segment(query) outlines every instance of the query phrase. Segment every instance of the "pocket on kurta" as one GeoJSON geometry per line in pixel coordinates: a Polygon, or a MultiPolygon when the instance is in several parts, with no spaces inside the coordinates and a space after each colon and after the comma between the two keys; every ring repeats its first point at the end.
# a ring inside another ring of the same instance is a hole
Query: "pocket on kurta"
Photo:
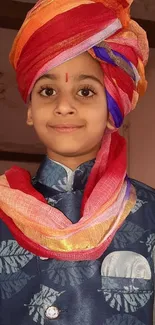
{"type": "Polygon", "coordinates": [[[147,260],[142,255],[132,252],[128,252],[120,251],[118,252],[114,252],[108,255],[105,259],[102,264],[101,273],[101,290],[103,293],[104,299],[110,307],[120,312],[131,313],[135,312],[146,305],[151,298],[152,301],[153,291],[153,281],[149,264],[147,260]]]}
{"type": "Polygon", "coordinates": [[[101,278],[102,284],[101,290],[103,293],[105,301],[109,304],[109,306],[117,310],[117,311],[121,311],[121,310],[127,313],[134,313],[140,308],[144,307],[148,302],[153,294],[153,284],[151,280],[137,279],[126,278],[112,277],[106,277],[102,276],[101,278]]]}

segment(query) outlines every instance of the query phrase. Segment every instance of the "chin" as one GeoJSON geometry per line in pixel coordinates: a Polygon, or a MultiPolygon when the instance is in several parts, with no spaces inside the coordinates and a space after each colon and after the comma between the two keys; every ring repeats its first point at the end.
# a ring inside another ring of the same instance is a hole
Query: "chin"
{"type": "Polygon", "coordinates": [[[61,156],[68,157],[76,157],[82,155],[82,153],[78,151],[68,150],[64,150],[60,151],[56,151],[54,152],[61,156]]]}
{"type": "Polygon", "coordinates": [[[74,145],[70,146],[66,147],[68,146],[62,146],[58,145],[60,146],[57,146],[53,147],[55,146],[48,147],[48,151],[51,152],[52,152],[58,155],[66,157],[74,157],[82,155],[85,153],[85,150],[81,150],[81,148],[75,148],[75,146],[74,145]]]}

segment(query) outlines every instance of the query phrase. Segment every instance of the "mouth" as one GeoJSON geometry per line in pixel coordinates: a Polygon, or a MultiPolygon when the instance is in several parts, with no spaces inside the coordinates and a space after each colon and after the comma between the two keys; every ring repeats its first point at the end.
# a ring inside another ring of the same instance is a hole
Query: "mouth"
{"type": "Polygon", "coordinates": [[[49,126],[55,131],[61,133],[69,133],[74,132],[84,127],[82,126],[84,125],[80,125],[66,124],[61,124],[63,125],[59,124],[61,125],[57,125],[49,126]]]}

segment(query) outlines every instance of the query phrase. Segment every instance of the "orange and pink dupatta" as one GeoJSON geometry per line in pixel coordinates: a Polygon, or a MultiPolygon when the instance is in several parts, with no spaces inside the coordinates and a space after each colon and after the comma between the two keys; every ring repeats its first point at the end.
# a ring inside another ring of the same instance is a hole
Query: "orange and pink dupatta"
{"type": "Polygon", "coordinates": [[[81,218],[78,223],[74,224],[62,213],[58,210],[48,205],[42,195],[35,190],[32,185],[29,173],[19,167],[14,167],[10,170],[0,177],[0,206],[1,208],[0,217],[8,226],[19,244],[33,253],[39,256],[64,260],[89,260],[98,258],[106,249],[112,240],[116,232],[128,215],[135,204],[136,197],[134,188],[126,177],[126,147],[124,139],[116,133],[105,135],[103,141],[101,149],[98,154],[96,161],[91,173],[84,193],[81,218]]]}

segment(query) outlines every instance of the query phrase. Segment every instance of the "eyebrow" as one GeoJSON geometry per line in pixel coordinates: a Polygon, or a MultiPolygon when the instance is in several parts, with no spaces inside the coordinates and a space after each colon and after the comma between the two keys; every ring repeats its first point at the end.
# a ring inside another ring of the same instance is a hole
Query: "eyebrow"
{"type": "MultiPolygon", "coordinates": [[[[103,87],[103,83],[96,77],[93,75],[89,75],[83,74],[81,75],[75,76],[74,79],[76,81],[82,81],[86,79],[90,79],[97,82],[103,87]]],[[[56,74],[44,74],[44,75],[40,77],[37,81],[47,78],[53,81],[57,81],[60,80],[60,77],[55,75],[56,74]]]]}
{"type": "Polygon", "coordinates": [[[103,87],[103,83],[96,77],[93,75],[87,75],[83,74],[77,77],[75,77],[75,80],[80,81],[87,79],[89,79],[93,80],[97,82],[103,87]]]}

